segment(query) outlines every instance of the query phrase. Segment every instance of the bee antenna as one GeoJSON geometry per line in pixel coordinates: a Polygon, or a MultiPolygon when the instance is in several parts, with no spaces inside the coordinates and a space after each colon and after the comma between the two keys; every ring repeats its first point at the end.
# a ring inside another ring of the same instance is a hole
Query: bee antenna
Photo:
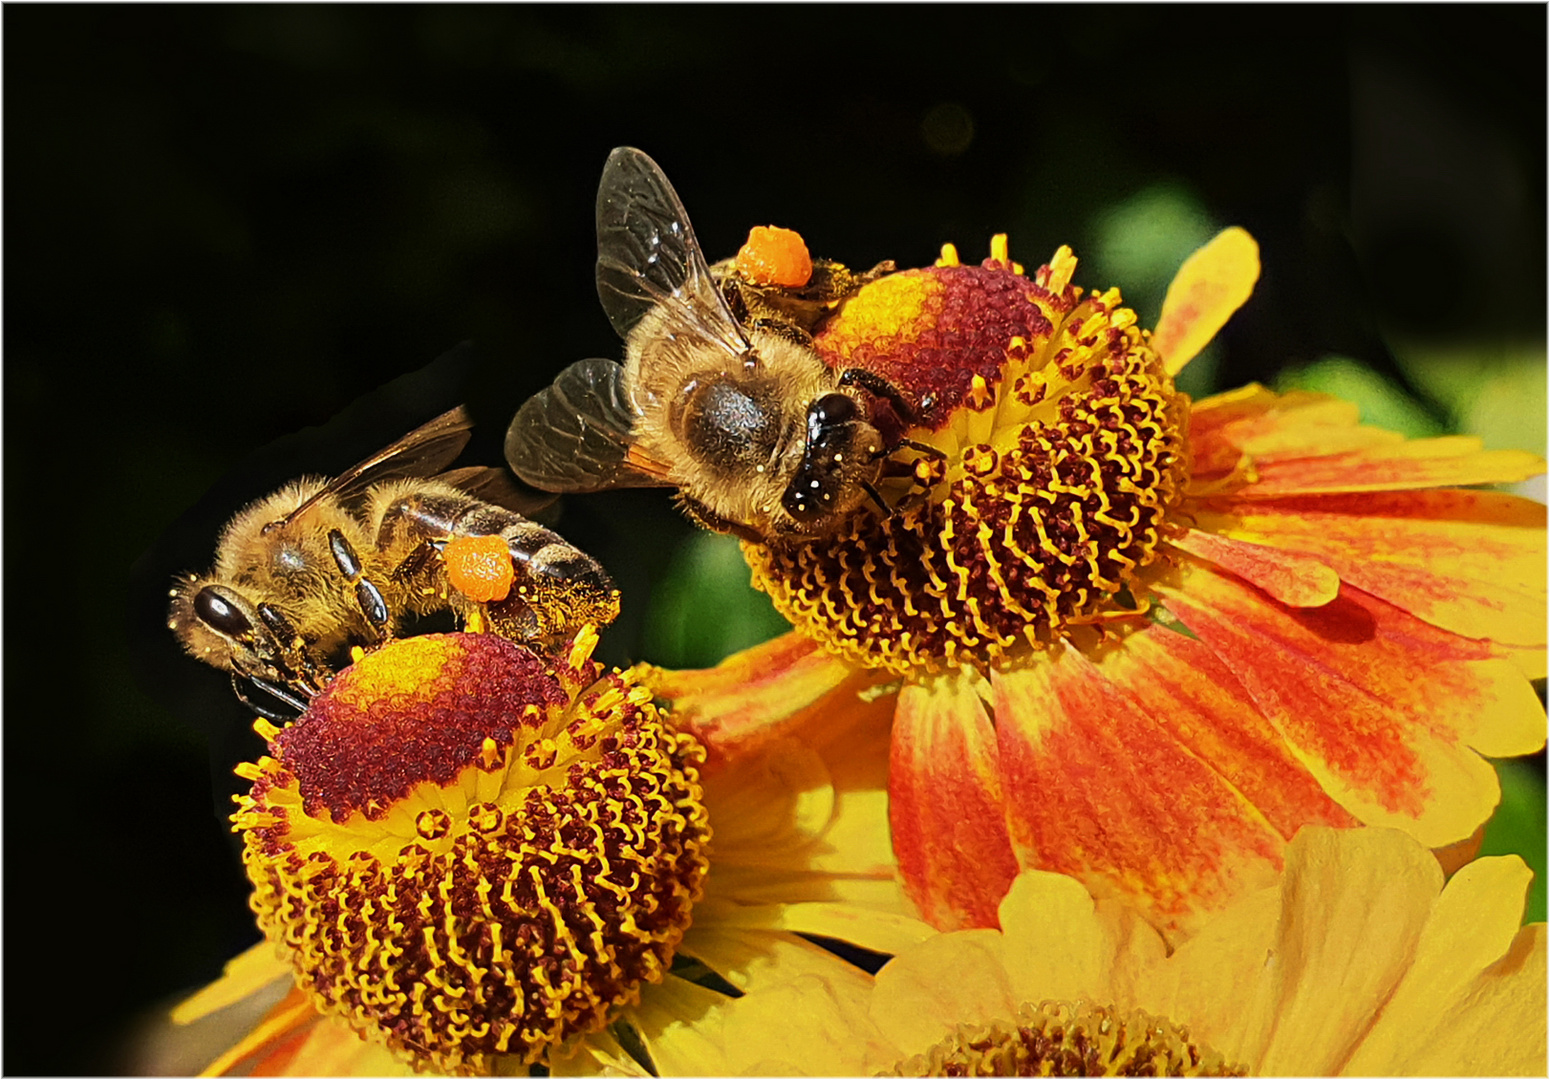
{"type": "Polygon", "coordinates": [[[937,446],[905,438],[899,440],[899,446],[915,450],[934,460],[945,460],[949,455],[937,446]]]}
{"type": "Polygon", "coordinates": [[[865,492],[869,496],[882,512],[884,517],[891,516],[894,508],[887,503],[877,489],[871,482],[864,480],[860,482],[865,492]]]}

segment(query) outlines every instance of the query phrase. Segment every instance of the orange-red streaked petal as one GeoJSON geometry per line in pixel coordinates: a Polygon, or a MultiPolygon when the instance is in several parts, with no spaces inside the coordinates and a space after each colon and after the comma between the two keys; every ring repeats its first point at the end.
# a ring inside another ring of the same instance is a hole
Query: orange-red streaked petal
{"type": "Polygon", "coordinates": [[[415,1076],[417,1071],[394,1057],[385,1045],[364,1039],[340,1019],[319,1017],[317,1021],[302,1031],[303,1037],[296,1041],[288,1040],[277,1054],[254,1060],[247,1068],[247,1076],[281,1075],[331,1077],[354,1077],[415,1076]]]}
{"type": "MultiPolygon", "coordinates": [[[[204,1069],[200,1075],[209,1076],[225,1075],[239,1063],[250,1058],[269,1064],[256,1075],[277,1075],[284,1064],[305,1041],[313,1026],[324,1020],[299,986],[293,988],[268,1011],[264,1018],[237,1043],[204,1069]]],[[[352,1039],[358,1038],[349,1029],[340,1025],[343,1034],[352,1039]]],[[[248,1072],[254,1062],[249,1062],[243,1072],[248,1072]]]]}
{"type": "Polygon", "coordinates": [[[714,754],[739,755],[751,751],[784,734],[803,719],[803,710],[850,678],[852,669],[795,631],[732,655],[713,668],[676,671],[641,665],[642,680],[658,697],[671,703],[675,723],[695,733],[714,754]]]}
{"type": "Polygon", "coordinates": [[[1304,824],[1352,827],[1360,823],[1330,797],[1289,748],[1279,731],[1262,715],[1233,673],[1199,640],[1154,624],[1125,638],[1124,645],[1102,660],[1101,668],[1192,753],[1215,768],[1227,782],[1250,801],[1283,838],[1290,840],[1304,824]]]}
{"type": "Polygon", "coordinates": [[[1409,440],[1397,433],[1360,424],[1357,405],[1330,396],[1301,391],[1280,395],[1255,384],[1195,403],[1191,410],[1190,443],[1194,462],[1190,490],[1197,495],[1216,494],[1224,485],[1238,498],[1270,498],[1296,494],[1354,492],[1454,486],[1523,480],[1544,471],[1545,463],[1536,455],[1514,450],[1484,451],[1478,439],[1462,436],[1409,440]]]}
{"type": "MultiPolygon", "coordinates": [[[[1334,569],[1341,579],[1456,634],[1542,648],[1546,642],[1546,507],[1530,500],[1495,492],[1445,489],[1242,501],[1225,498],[1205,500],[1194,513],[1198,529],[1320,560],[1334,569]]],[[[1260,585],[1264,584],[1221,560],[1214,560],[1260,585]]]]}
{"type": "Polygon", "coordinates": [[[1198,452],[1204,448],[1208,459],[1227,457],[1222,447],[1268,460],[1348,451],[1403,442],[1403,435],[1375,427],[1360,425],[1360,409],[1355,403],[1318,392],[1296,391],[1280,394],[1253,383],[1193,403],[1190,415],[1190,443],[1197,456],[1196,474],[1200,472],[1198,452]]]}
{"type": "Polygon", "coordinates": [[[1175,375],[1205,347],[1238,308],[1249,298],[1260,271],[1258,245],[1249,233],[1237,226],[1226,229],[1185,260],[1168,288],[1152,344],[1163,359],[1168,374],[1175,375]]]}
{"type": "Polygon", "coordinates": [[[1213,532],[1191,529],[1182,536],[1173,538],[1172,545],[1235,573],[1284,603],[1299,607],[1320,606],[1333,600],[1338,593],[1341,579],[1334,569],[1315,558],[1213,532]]]}
{"type": "Polygon", "coordinates": [[[1099,898],[1115,897],[1140,907],[1154,924],[1171,929],[1190,930],[1205,913],[1274,880],[1285,840],[1264,816],[1209,763],[1191,751],[1159,719],[1077,650],[1069,649],[1025,669],[993,674],[994,704],[1010,834],[1021,866],[1076,876],[1099,898]]]}
{"type": "Polygon", "coordinates": [[[1291,747],[1335,799],[1365,822],[1403,828],[1429,846],[1440,847],[1468,836],[1493,810],[1500,794],[1493,769],[1466,745],[1476,738],[1496,746],[1506,742],[1543,742],[1544,716],[1527,685],[1478,660],[1490,657],[1490,645],[1449,634],[1348,585],[1333,603],[1314,609],[1289,609],[1256,589],[1206,566],[1186,566],[1181,587],[1162,586],[1166,606],[1236,673],[1262,712],[1279,727],[1291,747]]]}
{"type": "Polygon", "coordinates": [[[898,697],[890,759],[890,820],[894,849],[906,891],[926,921],[940,929],[997,926],[997,907],[1019,871],[1006,830],[996,736],[971,678],[946,678],[905,686],[898,697]]]}
{"type": "Polygon", "coordinates": [[[1240,499],[1270,498],[1297,494],[1365,492],[1520,481],[1545,472],[1545,462],[1536,455],[1520,450],[1482,450],[1480,440],[1467,436],[1446,436],[1437,438],[1408,440],[1331,455],[1271,460],[1255,456],[1256,480],[1233,494],[1240,499]]]}

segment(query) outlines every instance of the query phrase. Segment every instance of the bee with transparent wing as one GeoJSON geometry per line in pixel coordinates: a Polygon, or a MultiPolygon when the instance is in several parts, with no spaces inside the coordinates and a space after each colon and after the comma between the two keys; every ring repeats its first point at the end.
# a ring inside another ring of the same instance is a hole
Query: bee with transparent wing
{"type": "Polygon", "coordinates": [[[253,688],[296,713],[331,677],[351,648],[372,647],[397,634],[408,616],[448,611],[463,624],[485,624],[503,636],[543,647],[562,641],[584,624],[607,625],[618,613],[619,593],[599,563],[504,502],[528,508],[498,470],[475,467],[443,472],[468,442],[471,421],[461,406],[420,427],[332,480],[304,477],[241,510],[222,531],[214,568],[207,574],[182,576],[171,591],[170,627],[192,656],[232,673],[234,689],[244,702],[270,718],[280,718],[266,701],[249,696],[253,688]],[[479,575],[490,558],[465,552],[475,538],[497,538],[494,583],[475,588],[462,583],[479,575]]]}

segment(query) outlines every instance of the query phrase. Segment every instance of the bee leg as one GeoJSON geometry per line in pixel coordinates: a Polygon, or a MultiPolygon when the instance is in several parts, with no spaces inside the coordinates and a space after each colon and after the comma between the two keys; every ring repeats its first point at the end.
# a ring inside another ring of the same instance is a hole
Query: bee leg
{"type": "Polygon", "coordinates": [[[859,368],[849,368],[841,373],[838,382],[841,387],[856,385],[888,401],[893,407],[899,418],[907,425],[915,423],[918,418],[918,412],[915,406],[905,399],[898,389],[887,380],[874,372],[859,368]]]}
{"type": "Polygon", "coordinates": [[[354,587],[358,605],[368,628],[380,643],[386,636],[391,617],[387,603],[380,589],[364,576],[364,570],[353,547],[338,529],[330,529],[328,536],[330,550],[338,569],[354,587]]]}
{"type": "MultiPolygon", "coordinates": [[[[266,670],[280,678],[285,684],[310,695],[322,689],[332,674],[315,657],[307,642],[295,629],[284,613],[270,603],[260,603],[256,610],[271,646],[266,650],[275,658],[266,664],[266,670]]],[[[252,681],[257,681],[251,672],[243,672],[252,681]]]]}
{"type": "Polygon", "coordinates": [[[788,322],[769,318],[756,318],[747,325],[749,329],[761,330],[782,338],[804,348],[813,348],[813,336],[801,327],[788,322]]]}
{"type": "Polygon", "coordinates": [[[893,260],[883,260],[864,273],[856,275],[859,283],[857,287],[867,284],[897,271],[897,263],[893,260]]]}
{"type": "Polygon", "coordinates": [[[765,540],[760,534],[746,526],[716,514],[701,503],[680,493],[679,504],[686,514],[699,525],[712,531],[734,535],[740,539],[754,543],[764,544],[765,540]]]}
{"type": "Polygon", "coordinates": [[[425,539],[415,546],[392,571],[393,580],[409,585],[428,570],[445,546],[445,539],[425,539]]]}
{"type": "Polygon", "coordinates": [[[890,506],[871,482],[863,480],[859,482],[866,493],[882,512],[885,518],[891,516],[895,508],[890,506]]]}
{"type": "Polygon", "coordinates": [[[291,692],[282,685],[254,675],[243,675],[233,670],[231,677],[233,692],[245,706],[266,719],[278,722],[294,721],[307,710],[307,701],[291,692]],[[249,697],[242,687],[244,681],[250,686],[263,691],[288,707],[291,711],[281,711],[259,700],[249,697]]]}
{"type": "Polygon", "coordinates": [[[899,446],[915,450],[934,460],[945,460],[949,455],[940,448],[930,444],[908,439],[900,439],[899,446]]]}

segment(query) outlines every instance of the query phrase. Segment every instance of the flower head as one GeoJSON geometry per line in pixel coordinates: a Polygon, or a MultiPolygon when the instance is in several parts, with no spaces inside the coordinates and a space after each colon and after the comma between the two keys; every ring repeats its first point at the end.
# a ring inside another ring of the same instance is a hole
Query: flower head
{"type": "Polygon", "coordinates": [[[536,655],[492,634],[414,637],[362,658],[318,696],[303,723],[274,733],[270,757],[240,771],[255,782],[236,815],[261,930],[288,945],[299,982],[318,1007],[446,1070],[487,1071],[492,1054],[534,1061],[564,1039],[603,1027],[611,1008],[634,1001],[641,983],[662,978],[702,890],[710,832],[696,770],[703,754],[691,738],[667,729],[645,690],[617,675],[604,676],[579,649],[570,666],[551,671],[536,655]]]}
{"type": "Polygon", "coordinates": [[[1307,830],[1292,842],[1280,882],[1242,899],[1205,923],[1199,934],[1170,955],[1158,934],[1118,905],[1094,900],[1070,878],[1033,871],[1021,875],[1000,908],[1001,929],[952,932],[905,950],[880,971],[868,1014],[889,1047],[880,1057],[874,1047],[859,1066],[904,1075],[1041,1075],[1072,1058],[1085,1057],[1089,1074],[1168,1075],[1542,1075],[1545,1061],[1545,924],[1519,928],[1529,871],[1517,857],[1479,859],[1444,885],[1437,862],[1425,848],[1394,830],[1307,830]]]}
{"type": "Polygon", "coordinates": [[[812,707],[845,724],[859,683],[869,696],[896,694],[888,786],[893,843],[906,888],[924,918],[942,928],[995,925],[999,902],[1022,869],[1073,874],[1097,894],[1135,903],[1155,925],[1180,934],[1277,875],[1287,843],[1303,825],[1393,825],[1436,848],[1469,838],[1499,798],[1494,771],[1482,757],[1530,753],[1545,744],[1544,713],[1526,678],[1544,674],[1545,508],[1511,496],[1459,486],[1524,479],[1544,468],[1539,458],[1461,438],[1413,440],[1360,424],[1354,405],[1316,394],[1276,394],[1256,386],[1192,403],[1172,379],[1247,297],[1258,272],[1257,247],[1243,230],[1229,229],[1185,263],[1154,335],[1142,330],[1115,290],[1087,294],[1072,284],[1076,261],[1066,247],[1027,277],[998,237],[982,266],[962,266],[949,246],[937,265],[871,281],[819,330],[814,344],[833,367],[864,368],[892,383],[918,420],[896,456],[905,466],[884,490],[893,514],[860,513],[837,535],[799,544],[744,544],[754,578],[796,630],[707,672],[655,672],[651,682],[716,755],[756,746],[812,707]]]}
{"type": "Polygon", "coordinates": [[[1076,634],[1158,559],[1186,472],[1183,429],[1188,407],[1114,291],[1082,299],[1068,280],[1076,262],[1065,249],[1030,281],[994,258],[981,267],[949,266],[897,273],[868,286],[827,325],[815,343],[832,366],[876,371],[918,404],[919,428],[911,434],[943,455],[918,458],[900,513],[854,518],[850,529],[820,543],[786,546],[744,545],[758,585],[772,595],[778,609],[831,651],[868,667],[906,675],[998,668],[1076,634]]]}
{"type": "Polygon", "coordinates": [[[545,658],[490,634],[446,634],[395,640],[344,670],[312,703],[302,720],[282,730],[259,720],[270,754],[237,770],[254,784],[233,817],[254,889],[252,903],[269,943],[231,967],[227,977],[179,1009],[178,1020],[194,1020],[290,972],[298,987],[213,1066],[303,1072],[379,1069],[389,1062],[453,1073],[483,1074],[533,1062],[624,1064],[674,1047],[663,1035],[728,995],[816,972],[842,986],[867,977],[793,932],[803,929],[889,950],[929,932],[907,916],[886,864],[840,881],[824,863],[884,863],[865,847],[884,829],[880,806],[849,802],[817,750],[790,741],[770,745],[768,753],[706,772],[704,752],[692,736],[675,730],[634,673],[605,671],[589,659],[595,636],[588,630],[561,659],[545,658]]]}
{"type": "Polygon", "coordinates": [[[1121,1075],[1543,1075],[1546,1049],[1546,924],[1520,925],[1530,872],[1517,856],[1477,860],[1446,883],[1433,853],[1397,830],[1309,828],[1288,845],[1284,870],[1272,883],[1207,918],[1197,935],[1174,951],[1129,905],[1095,898],[1070,877],[1038,871],[1022,872],[999,907],[1000,928],[943,933],[903,948],[859,995],[812,980],[756,991],[723,1006],[699,1064],[723,1075],[1121,1075]],[[751,1034],[779,1025],[788,1037],[776,1053],[751,1034]]]}

